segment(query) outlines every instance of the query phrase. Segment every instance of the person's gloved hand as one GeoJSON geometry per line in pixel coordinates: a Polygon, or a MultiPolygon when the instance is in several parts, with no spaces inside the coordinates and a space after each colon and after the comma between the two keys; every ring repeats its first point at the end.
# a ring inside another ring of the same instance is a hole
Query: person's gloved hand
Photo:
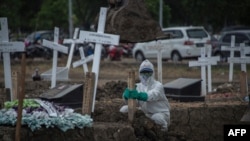
{"type": "Polygon", "coordinates": [[[127,88],[126,88],[123,93],[123,99],[124,97],[127,101],[130,97],[130,90],[127,88]]]}
{"type": "Polygon", "coordinates": [[[130,97],[134,99],[142,100],[143,101],[147,101],[148,97],[147,93],[143,92],[139,92],[135,89],[131,90],[130,89],[130,94],[131,96],[130,97]]]}

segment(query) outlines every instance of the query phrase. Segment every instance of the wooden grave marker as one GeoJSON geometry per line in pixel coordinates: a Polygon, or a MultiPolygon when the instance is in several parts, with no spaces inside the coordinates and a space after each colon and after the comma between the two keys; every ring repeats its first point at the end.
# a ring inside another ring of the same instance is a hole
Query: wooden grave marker
{"type": "Polygon", "coordinates": [[[91,115],[93,98],[93,90],[95,89],[93,89],[95,82],[94,84],[95,78],[95,73],[90,72],[86,72],[85,78],[83,99],[82,110],[82,114],[86,114],[91,115]]]}
{"type": "Polygon", "coordinates": [[[1,27],[0,34],[0,53],[3,53],[4,72],[5,87],[10,89],[11,96],[11,100],[13,100],[13,93],[12,82],[11,73],[10,56],[10,52],[24,52],[25,50],[25,46],[23,42],[9,42],[8,24],[7,18],[3,17],[4,18],[0,18],[1,27]]]}
{"type": "Polygon", "coordinates": [[[101,57],[102,44],[107,44],[118,45],[120,36],[118,35],[106,34],[104,33],[106,18],[107,12],[107,8],[101,7],[100,12],[98,24],[97,33],[94,32],[80,31],[80,39],[86,42],[91,42],[95,43],[94,59],[93,62],[92,68],[92,72],[95,73],[95,79],[94,92],[93,101],[92,112],[94,112],[95,100],[96,96],[97,82],[98,84],[99,69],[101,57]]]}
{"type": "Polygon", "coordinates": [[[57,77],[60,77],[60,79],[67,80],[68,78],[68,68],[64,67],[57,67],[58,51],[59,51],[66,54],[68,53],[68,48],[62,45],[58,44],[59,34],[59,29],[60,28],[56,27],[54,29],[54,42],[49,41],[45,39],[43,39],[43,43],[42,41],[43,46],[47,47],[53,50],[53,59],[52,70],[49,70],[41,74],[42,79],[43,78],[50,79],[51,81],[51,88],[53,88],[57,85],[56,84],[57,77]]]}
{"type": "MultiPolygon", "coordinates": [[[[135,99],[128,99],[128,118],[130,122],[132,122],[134,118],[134,115],[136,111],[136,105],[137,103],[135,99]]],[[[129,71],[128,74],[128,83],[127,81],[128,85],[128,88],[131,90],[135,89],[135,71],[129,71]]]]}

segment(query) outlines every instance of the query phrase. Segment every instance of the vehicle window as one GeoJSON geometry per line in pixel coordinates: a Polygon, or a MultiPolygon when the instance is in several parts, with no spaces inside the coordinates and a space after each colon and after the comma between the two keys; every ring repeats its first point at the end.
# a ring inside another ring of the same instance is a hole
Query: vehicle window
{"type": "Polygon", "coordinates": [[[174,37],[172,38],[183,38],[183,35],[181,31],[179,30],[167,30],[169,31],[164,31],[165,34],[168,35],[166,34],[170,34],[174,37]]]}
{"type": "Polygon", "coordinates": [[[34,39],[35,33],[31,33],[33,34],[28,35],[27,39],[32,40],[34,39]]]}
{"type": "Polygon", "coordinates": [[[206,32],[202,29],[188,29],[187,32],[188,37],[191,38],[207,38],[208,36],[206,32]]]}
{"type": "Polygon", "coordinates": [[[234,34],[235,38],[235,42],[239,44],[245,42],[249,40],[247,36],[243,34],[237,33],[233,34],[235,33],[229,33],[231,34],[227,34],[223,37],[222,42],[229,43],[231,43],[231,36],[233,36],[234,34]]]}
{"type": "Polygon", "coordinates": [[[246,35],[237,33],[235,35],[236,40],[235,38],[235,42],[241,44],[239,43],[243,43],[247,41],[248,41],[248,39],[246,35]]]}
{"type": "Polygon", "coordinates": [[[51,39],[53,39],[52,36],[54,36],[50,33],[43,33],[45,34],[41,34],[41,39],[53,40],[51,39]]]}
{"type": "Polygon", "coordinates": [[[231,43],[231,36],[234,34],[227,34],[222,38],[222,42],[229,43],[231,43]]]}

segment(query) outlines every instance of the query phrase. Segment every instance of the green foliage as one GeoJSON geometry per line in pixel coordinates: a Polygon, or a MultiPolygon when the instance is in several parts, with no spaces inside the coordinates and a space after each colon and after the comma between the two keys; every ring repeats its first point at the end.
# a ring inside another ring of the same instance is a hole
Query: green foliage
{"type": "Polygon", "coordinates": [[[67,28],[68,22],[68,0],[55,0],[53,1],[49,0],[45,0],[42,4],[41,9],[37,14],[36,18],[33,21],[34,26],[35,24],[36,29],[53,29],[53,27],[58,26],[60,26],[60,28],[67,28]]]}
{"type": "MultiPolygon", "coordinates": [[[[145,0],[147,7],[151,15],[154,20],[159,21],[159,11],[160,7],[159,0],[145,0]]],[[[170,8],[169,6],[164,4],[164,1],[163,4],[163,9],[162,7],[163,11],[162,13],[163,17],[163,27],[167,27],[169,23],[168,22],[170,19],[171,18],[170,13],[170,8]]]]}
{"type": "Polygon", "coordinates": [[[0,17],[7,17],[8,19],[8,23],[12,23],[8,25],[10,29],[11,28],[12,29],[19,26],[20,25],[21,15],[16,14],[19,13],[19,12],[21,8],[21,3],[20,1],[12,0],[1,0],[0,9],[0,17]]]}
{"type": "MultiPolygon", "coordinates": [[[[33,99],[23,99],[23,108],[31,107],[35,108],[36,107],[40,107],[40,105],[33,99]]],[[[18,102],[20,101],[17,100],[13,100],[15,101],[8,101],[4,103],[5,108],[7,109],[15,107],[18,107],[18,102]]]]}
{"type": "MultiPolygon", "coordinates": [[[[237,1],[233,0],[163,0],[163,27],[178,25],[195,25],[212,26],[215,31],[219,31],[222,27],[235,24],[250,25],[250,20],[248,17],[248,13],[250,13],[250,0],[244,0],[237,1]]],[[[1,0],[0,9],[0,17],[7,17],[10,29],[15,32],[22,31],[26,31],[30,32],[35,30],[52,29],[56,26],[64,30],[68,29],[68,4],[69,0],[24,0],[1,0]]],[[[100,7],[108,7],[107,0],[72,0],[73,19],[74,27],[78,27],[85,28],[91,24],[94,23],[100,10],[100,7]]],[[[144,0],[152,17],[157,21],[159,21],[159,0],[144,0]]]]}

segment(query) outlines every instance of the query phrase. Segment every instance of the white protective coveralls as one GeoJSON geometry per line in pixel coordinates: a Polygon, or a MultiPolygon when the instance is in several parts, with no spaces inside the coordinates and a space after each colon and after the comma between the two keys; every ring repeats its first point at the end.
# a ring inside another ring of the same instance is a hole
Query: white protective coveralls
{"type": "MultiPolygon", "coordinates": [[[[154,77],[154,69],[153,64],[148,60],[146,60],[142,62],[140,66],[139,71],[140,76],[139,77],[141,82],[136,84],[136,90],[139,92],[143,92],[147,93],[148,97],[147,101],[138,101],[139,105],[139,107],[145,114],[148,117],[156,123],[156,124],[161,125],[162,129],[166,131],[168,130],[168,126],[170,125],[170,106],[168,100],[165,95],[163,86],[160,82],[155,80],[154,77]],[[152,70],[153,74],[146,80],[144,79],[140,73],[141,71],[146,69],[147,70],[152,70]]],[[[121,107],[120,112],[125,113],[129,112],[128,111],[128,105],[123,105],[125,106],[121,107]]]]}

